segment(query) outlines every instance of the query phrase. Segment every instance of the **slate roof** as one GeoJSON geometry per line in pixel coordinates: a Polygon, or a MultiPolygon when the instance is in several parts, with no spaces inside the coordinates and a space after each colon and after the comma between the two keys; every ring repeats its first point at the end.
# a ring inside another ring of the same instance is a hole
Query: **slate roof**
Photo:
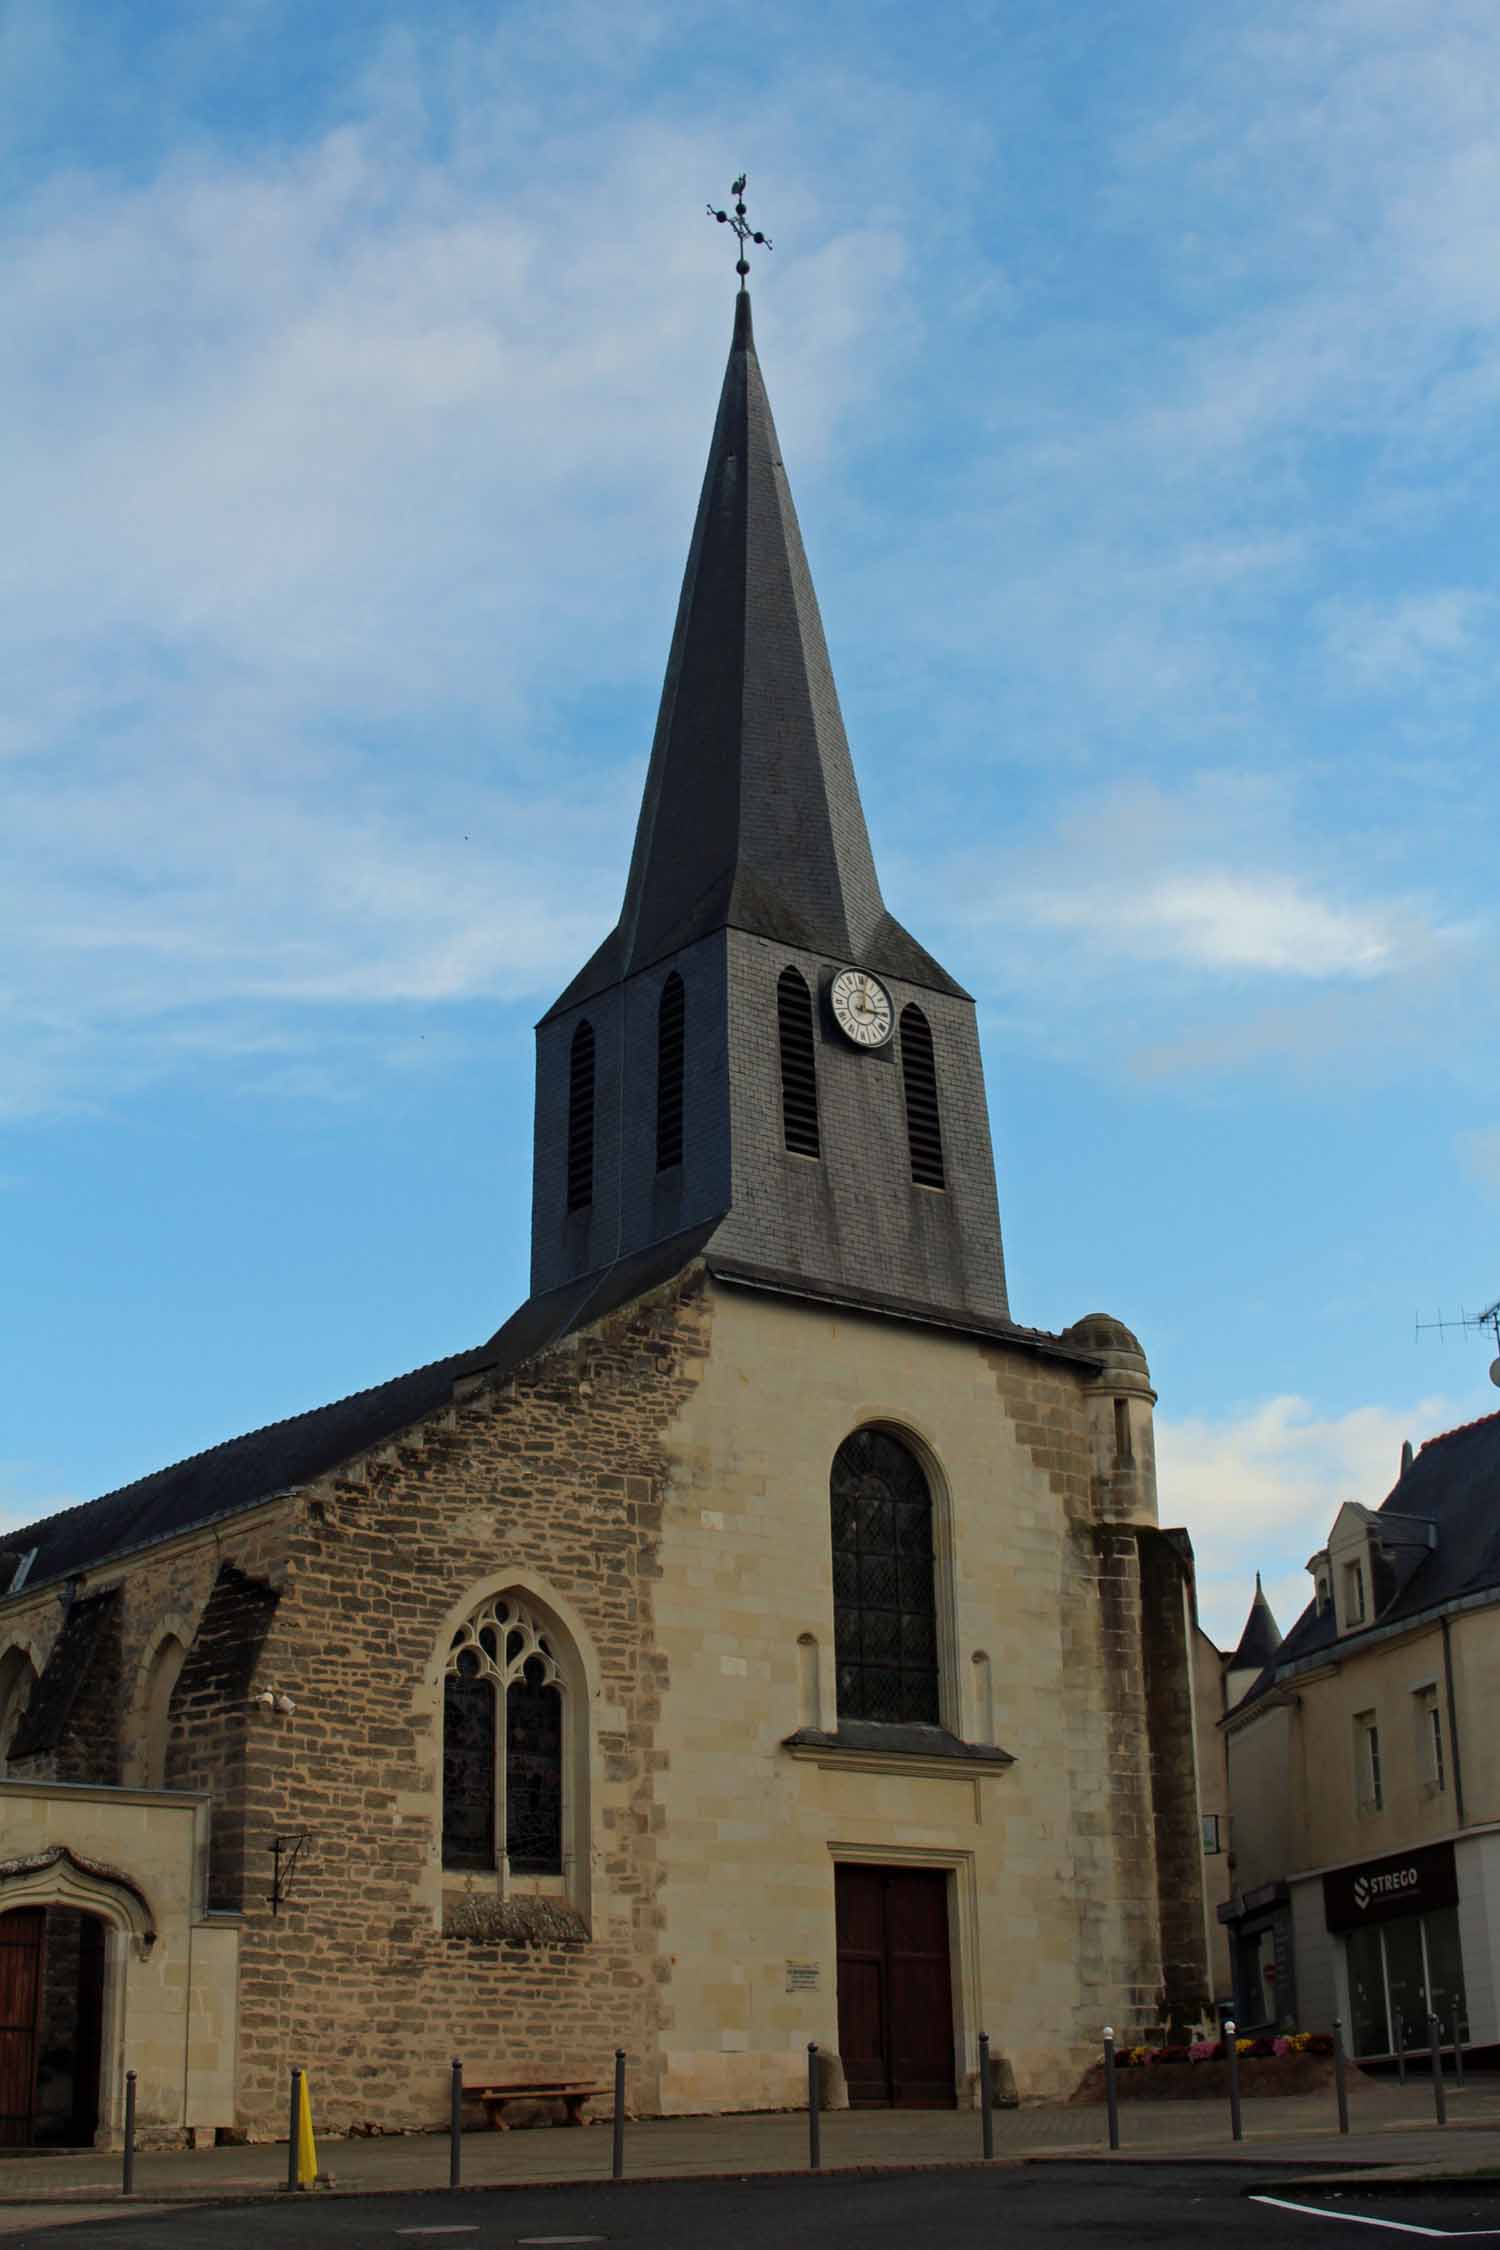
{"type": "MultiPolygon", "coordinates": [[[[13,1560],[35,1550],[23,1591],[89,1570],[171,1536],[235,1514],[316,1478],[406,1429],[451,1401],[454,1383],[470,1375],[506,1376],[568,1335],[673,1279],[698,1257],[723,1281],[941,1327],[1088,1365],[1098,1361],[1048,1332],[955,1316],[950,1309],[845,1292],[836,1298],[793,1275],[713,1258],[716,1218],[546,1294],[529,1298],[485,1344],[435,1361],[375,1387],[240,1436],[73,1508],[6,1533],[5,1554],[13,1560]]],[[[0,1600],[8,1578],[0,1564],[0,1600]]]]}
{"type": "Polygon", "coordinates": [[[1315,1600],[1309,1603],[1240,1707],[1264,1693],[1293,1667],[1326,1651],[1356,1649],[1370,1633],[1500,1587],[1500,1412],[1427,1440],[1372,1517],[1372,1534],[1380,1540],[1382,1515],[1389,1518],[1376,1591],[1377,1607],[1367,1632],[1339,1635],[1332,1609],[1319,1616],[1315,1600]],[[1436,1526],[1437,1542],[1431,1549],[1422,1542],[1421,1522],[1402,1522],[1401,1517],[1430,1521],[1436,1526]]]}
{"type": "Polygon", "coordinates": [[[742,293],[680,599],[626,893],[618,926],[548,1012],[550,1018],[722,927],[732,927],[963,998],[963,990],[887,911],[881,894],[811,577],[753,338],[749,295],[742,293]]]}

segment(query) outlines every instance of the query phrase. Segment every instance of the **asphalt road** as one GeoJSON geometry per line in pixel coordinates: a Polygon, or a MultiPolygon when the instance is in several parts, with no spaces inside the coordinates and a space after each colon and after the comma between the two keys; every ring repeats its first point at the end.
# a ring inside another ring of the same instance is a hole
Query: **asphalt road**
{"type": "Polygon", "coordinates": [[[23,2250],[324,2250],[515,2250],[519,2245],[634,2250],[1037,2250],[1081,2236],[1094,2243],[1203,2250],[1205,2235],[1221,2250],[1373,2250],[1382,2238],[1395,2250],[1417,2250],[1418,2242],[1452,2235],[1478,2246],[1487,2235],[1500,2250],[1500,2181],[1420,2194],[1309,2193],[1227,2169],[1048,2165],[1026,2167],[803,2179],[692,2180],[601,2186],[294,2200],[143,2213],[11,2236],[23,2250]]]}

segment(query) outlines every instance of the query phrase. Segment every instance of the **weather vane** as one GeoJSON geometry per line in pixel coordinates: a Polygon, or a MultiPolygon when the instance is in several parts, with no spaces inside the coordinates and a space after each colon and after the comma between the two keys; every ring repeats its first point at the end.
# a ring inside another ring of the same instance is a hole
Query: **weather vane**
{"type": "Polygon", "coordinates": [[[738,238],[740,253],[736,266],[741,292],[745,290],[750,267],[745,253],[747,244],[751,242],[769,251],[774,247],[765,233],[752,229],[748,224],[744,197],[747,175],[742,174],[732,184],[731,192],[735,198],[733,213],[710,204],[706,207],[709,215],[721,224],[729,224],[738,238]]]}

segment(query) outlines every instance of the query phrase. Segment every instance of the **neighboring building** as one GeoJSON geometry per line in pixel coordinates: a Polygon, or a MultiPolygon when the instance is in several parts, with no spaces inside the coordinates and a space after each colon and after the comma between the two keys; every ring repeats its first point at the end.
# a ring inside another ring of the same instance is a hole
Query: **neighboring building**
{"type": "Polygon", "coordinates": [[[451,2054],[474,2076],[598,2075],[624,2046],[637,2107],[657,2113],[798,2103],[811,2040],[828,2055],[830,2099],[946,2104],[966,2096],[982,2027],[1025,2095],[1065,2091],[1111,2021],[1125,2035],[1197,2019],[1207,1998],[1185,1537],[1157,1530],[1151,1382],[1136,1338],[1102,1314],[1047,1335],[1011,1320],[973,1001],[884,908],[799,531],[741,296],[620,923],[538,1026],[532,1296],[485,1345],[251,1434],[13,1536],[0,1607],[0,1937],[28,2003],[0,2060],[12,2138],[34,2131],[71,2019],[70,2131],[114,2129],[127,2063],[152,2131],[277,2130],[291,2064],[311,2067],[324,2124],[433,2125],[444,2116],[451,2054]]]}
{"type": "Polygon", "coordinates": [[[1246,2027],[1323,2028],[1339,2014],[1354,2054],[1372,2058],[1428,2045],[1428,2012],[1472,2046],[1500,2044],[1500,1738],[1493,1723],[1500,1681],[1500,1413],[1404,1451],[1401,1478],[1377,1510],[1349,1502],[1338,1511],[1327,1545],[1310,1559],[1315,1598],[1223,1723],[1232,1821],[1234,1896],[1220,1911],[1233,1940],[1236,2012],[1246,2027]]]}
{"type": "Polygon", "coordinates": [[[1257,1573],[1255,1593],[1240,1640],[1232,1654],[1224,1654],[1195,1621],[1193,1640],[1196,1745],[1211,1988],[1215,2012],[1221,2020],[1236,2014],[1228,1923],[1219,1911],[1232,1900],[1234,1867],[1224,1717],[1259,1679],[1282,1641],[1257,1573]]]}

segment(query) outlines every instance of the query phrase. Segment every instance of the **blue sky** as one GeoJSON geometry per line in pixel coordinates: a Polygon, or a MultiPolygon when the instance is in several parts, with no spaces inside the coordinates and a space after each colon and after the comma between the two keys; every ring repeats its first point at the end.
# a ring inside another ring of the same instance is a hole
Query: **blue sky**
{"type": "Polygon", "coordinates": [[[1500,20],[1489,0],[1242,0],[791,7],[414,4],[43,5],[2,4],[0,469],[13,531],[0,564],[0,1277],[8,1351],[0,1423],[0,1521],[18,1521],[481,1338],[525,1292],[532,1021],[614,918],[728,331],[733,272],[703,207],[742,165],[775,251],[755,277],[757,326],[890,904],[979,995],[1015,1315],[1047,1327],[1105,1308],[1139,1330],[1158,1382],[1162,1518],[1194,1533],[1209,1629],[1235,1635],[1259,1564],[1284,1626],[1339,1501],[1384,1496],[1401,1444],[1494,1408],[1483,1337],[1413,1338],[1413,1317],[1500,1297],[1493,712],[1500,610],[1500,20]]]}

